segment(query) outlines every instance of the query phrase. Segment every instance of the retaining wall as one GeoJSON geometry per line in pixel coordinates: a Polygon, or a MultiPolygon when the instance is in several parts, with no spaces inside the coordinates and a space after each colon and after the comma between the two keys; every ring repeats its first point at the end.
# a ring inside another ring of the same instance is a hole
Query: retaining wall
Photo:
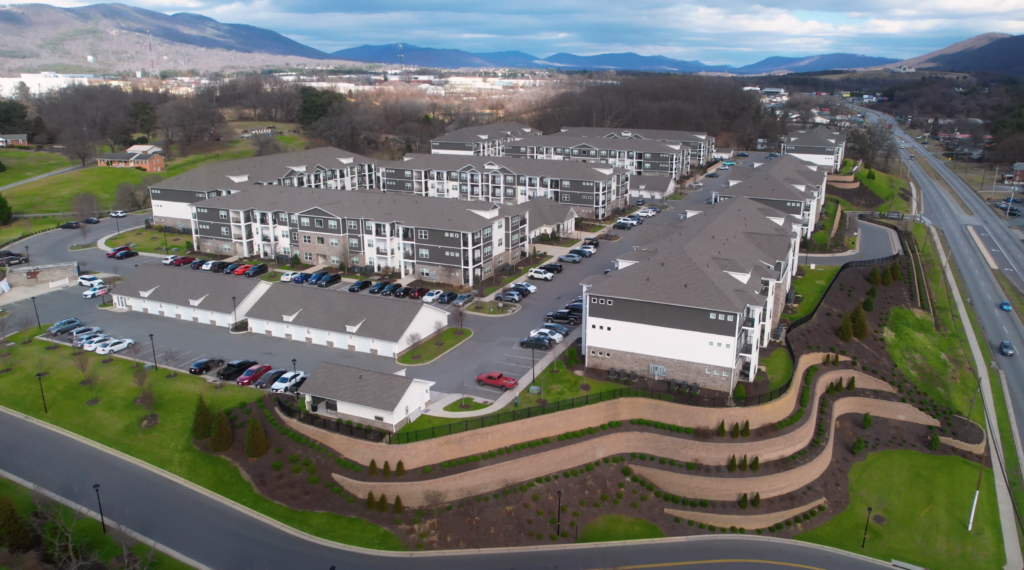
{"type": "Polygon", "coordinates": [[[78,262],[69,262],[46,265],[23,265],[10,267],[7,271],[8,282],[12,287],[19,286],[34,286],[68,279],[68,284],[76,284],[78,276],[78,262]]]}
{"type": "Polygon", "coordinates": [[[705,511],[694,511],[671,509],[665,509],[666,513],[673,516],[721,527],[729,527],[733,526],[750,530],[757,529],[763,529],[782,522],[807,512],[827,501],[822,498],[807,504],[783,511],[769,513],[746,515],[722,514],[705,511]]]}

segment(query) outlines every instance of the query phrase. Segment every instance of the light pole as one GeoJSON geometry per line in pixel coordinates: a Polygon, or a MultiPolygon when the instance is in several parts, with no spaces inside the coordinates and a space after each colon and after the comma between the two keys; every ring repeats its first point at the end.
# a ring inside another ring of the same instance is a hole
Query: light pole
{"type": "Polygon", "coordinates": [[[293,365],[293,373],[296,373],[297,371],[296,362],[297,364],[297,359],[293,358],[291,361],[293,365]]]}
{"type": "Polygon", "coordinates": [[[119,236],[119,219],[118,217],[114,217],[117,231],[117,235],[119,236]]]}
{"type": "Polygon", "coordinates": [[[93,487],[96,493],[99,508],[99,512],[101,517],[101,523],[104,535],[107,533],[105,523],[105,518],[103,513],[102,504],[99,491],[100,487],[98,483],[93,485],[93,487]]]}
{"type": "Polygon", "coordinates": [[[38,309],[36,303],[36,298],[33,296],[31,299],[33,303],[33,306],[37,320],[37,329],[41,328],[41,324],[39,316],[38,309]]]}
{"type": "Polygon", "coordinates": [[[25,245],[25,250],[26,254],[25,255],[27,259],[29,256],[29,246],[27,245],[25,245]]]}
{"type": "Polygon", "coordinates": [[[558,490],[556,494],[557,494],[558,503],[557,520],[557,527],[556,534],[560,537],[560,512],[561,514],[560,502],[562,494],[562,490],[558,490]]]}
{"type": "Polygon", "coordinates": [[[43,371],[35,374],[39,384],[41,395],[42,401],[44,408],[44,414],[48,414],[48,410],[47,405],[45,399],[45,395],[41,381],[41,379],[44,375],[43,371]]]}
{"type": "Polygon", "coordinates": [[[154,368],[155,370],[159,370],[157,363],[155,348],[154,335],[151,333],[148,335],[151,342],[152,352],[153,356],[154,368]]]}
{"type": "Polygon", "coordinates": [[[867,509],[867,518],[863,537],[862,542],[862,549],[866,548],[865,547],[866,541],[866,536],[868,528],[870,521],[870,516],[872,511],[872,507],[868,506],[867,509]]]}
{"type": "Polygon", "coordinates": [[[232,322],[231,324],[233,329],[236,319],[236,296],[232,296],[233,309],[232,314],[232,322]]]}

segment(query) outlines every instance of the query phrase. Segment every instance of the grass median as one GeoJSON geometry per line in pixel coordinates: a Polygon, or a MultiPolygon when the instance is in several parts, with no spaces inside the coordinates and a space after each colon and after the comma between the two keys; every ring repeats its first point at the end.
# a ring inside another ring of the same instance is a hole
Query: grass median
{"type": "Polygon", "coordinates": [[[150,371],[146,384],[152,395],[152,410],[134,403],[141,392],[132,375],[136,370],[129,361],[117,357],[104,365],[102,357],[87,352],[85,372],[80,370],[70,347],[59,346],[56,350],[45,350],[51,344],[38,340],[22,345],[27,333],[19,333],[9,340],[19,343],[4,349],[11,354],[0,359],[0,366],[11,369],[0,376],[0,405],[50,423],[164,469],[200,486],[289,526],[322,538],[356,546],[386,550],[400,550],[404,547],[394,534],[361,519],[320,512],[295,511],[263,497],[243,478],[238,469],[227,460],[201,452],[192,445],[190,435],[192,416],[197,397],[201,394],[213,409],[223,409],[259,399],[262,391],[225,384],[220,388],[197,377],[181,374],[168,380],[165,371],[150,371]],[[44,415],[38,384],[35,375],[38,371],[48,373],[42,380],[49,413],[44,415]],[[158,414],[159,422],[149,430],[141,427],[142,419],[152,413],[158,414]],[[82,386],[82,381],[90,377],[93,383],[82,386]]]}
{"type": "Polygon", "coordinates": [[[106,240],[107,247],[114,248],[124,245],[130,245],[133,250],[146,253],[165,254],[165,246],[171,254],[184,254],[191,245],[191,236],[186,234],[179,234],[167,233],[141,228],[124,231],[106,240]]]}
{"type": "Polygon", "coordinates": [[[783,346],[775,349],[769,357],[763,360],[769,380],[771,390],[778,388],[785,384],[792,376],[794,369],[794,364],[788,350],[783,346]]]}
{"type": "Polygon", "coordinates": [[[36,232],[53,229],[65,220],[57,217],[41,217],[39,218],[27,218],[16,220],[9,224],[0,227],[0,243],[6,243],[10,241],[18,239],[22,236],[36,232]]]}
{"type": "Polygon", "coordinates": [[[802,298],[795,312],[791,314],[783,314],[782,318],[788,320],[795,320],[808,314],[817,306],[828,287],[838,273],[840,266],[822,266],[812,269],[808,266],[801,266],[803,276],[793,281],[793,288],[802,298]]]}
{"type": "Polygon", "coordinates": [[[597,518],[585,525],[580,532],[578,542],[584,543],[595,542],[605,542],[659,538],[665,537],[664,532],[656,525],[643,519],[621,515],[609,514],[597,518]]]}
{"type": "Polygon", "coordinates": [[[398,357],[397,361],[402,364],[425,364],[433,361],[471,337],[473,333],[469,328],[449,327],[440,334],[423,341],[418,345],[408,350],[398,357]]]}

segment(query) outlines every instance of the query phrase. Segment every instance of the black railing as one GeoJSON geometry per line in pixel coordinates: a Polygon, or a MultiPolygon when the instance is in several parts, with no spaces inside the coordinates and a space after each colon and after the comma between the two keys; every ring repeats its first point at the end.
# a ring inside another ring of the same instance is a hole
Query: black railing
{"type": "Polygon", "coordinates": [[[378,442],[391,443],[392,434],[366,426],[356,426],[350,422],[346,422],[309,413],[290,406],[278,397],[277,402],[278,407],[285,415],[302,423],[328,431],[355,438],[378,442]]]}

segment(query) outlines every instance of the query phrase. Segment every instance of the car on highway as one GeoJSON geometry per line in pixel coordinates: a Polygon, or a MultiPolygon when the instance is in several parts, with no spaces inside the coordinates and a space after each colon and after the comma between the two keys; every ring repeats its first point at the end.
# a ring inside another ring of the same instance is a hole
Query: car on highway
{"type": "Polygon", "coordinates": [[[120,260],[131,258],[139,255],[139,252],[131,250],[125,250],[117,253],[114,257],[115,259],[120,260]]]}
{"type": "Polygon", "coordinates": [[[131,249],[129,245],[124,245],[114,248],[106,253],[106,257],[110,258],[114,258],[119,253],[122,251],[127,251],[131,249]]]}
{"type": "Polygon", "coordinates": [[[113,354],[121,351],[135,344],[135,341],[131,339],[117,339],[115,340],[111,340],[105,343],[98,345],[95,352],[100,355],[113,354]]]}
{"type": "Polygon", "coordinates": [[[235,268],[232,273],[235,275],[243,275],[254,266],[250,264],[242,264],[235,268]]]}
{"type": "Polygon", "coordinates": [[[83,343],[81,347],[82,349],[90,352],[95,351],[98,346],[104,343],[115,339],[108,335],[100,335],[95,337],[94,337],[83,343]]]}
{"type": "Polygon", "coordinates": [[[251,367],[259,363],[255,361],[249,360],[235,360],[229,362],[218,372],[217,377],[222,380],[235,380],[251,367]]]}
{"type": "Polygon", "coordinates": [[[252,265],[248,270],[243,273],[244,276],[248,278],[253,278],[266,273],[270,270],[268,266],[269,265],[261,263],[261,264],[252,265]]]}
{"type": "Polygon", "coordinates": [[[503,392],[515,388],[518,384],[518,380],[514,378],[507,376],[500,372],[495,371],[479,374],[476,378],[478,385],[482,386],[487,385],[496,386],[503,392]]]}
{"type": "Polygon", "coordinates": [[[521,348],[528,349],[548,350],[555,344],[553,340],[545,337],[531,336],[521,340],[519,344],[521,348]]]}
{"type": "Polygon", "coordinates": [[[557,258],[559,262],[575,263],[579,263],[582,261],[582,257],[576,254],[570,254],[565,254],[561,255],[557,258]]]}
{"type": "Polygon", "coordinates": [[[79,286],[92,287],[99,285],[103,285],[104,281],[100,278],[95,276],[88,275],[84,275],[79,277],[77,282],[79,286]]]}
{"type": "Polygon", "coordinates": [[[475,295],[472,291],[467,293],[459,294],[453,303],[456,306],[465,306],[472,302],[475,298],[475,295]]]}
{"type": "Polygon", "coordinates": [[[77,229],[80,227],[80,223],[76,221],[72,221],[70,222],[66,222],[60,225],[61,230],[62,229],[77,229]]]}
{"type": "Polygon", "coordinates": [[[349,286],[348,291],[357,293],[372,286],[372,282],[368,280],[361,280],[356,282],[349,286]]]}
{"type": "Polygon", "coordinates": [[[273,368],[267,364],[258,364],[248,368],[236,381],[236,384],[240,386],[247,386],[252,384],[258,380],[267,372],[273,368]]]}
{"type": "Polygon", "coordinates": [[[423,287],[412,289],[414,290],[409,293],[408,297],[412,299],[421,299],[430,292],[430,289],[423,287]]]}
{"type": "Polygon", "coordinates": [[[223,360],[215,358],[204,358],[192,364],[189,368],[189,374],[198,375],[206,374],[224,365],[223,360]]]}
{"type": "Polygon", "coordinates": [[[432,290],[422,296],[421,300],[426,303],[432,303],[436,301],[444,294],[444,290],[432,290]]]}
{"type": "Polygon", "coordinates": [[[460,296],[454,292],[443,292],[437,299],[437,304],[445,304],[445,305],[453,303],[460,296]]]}
{"type": "Polygon", "coordinates": [[[564,337],[570,335],[571,329],[561,325],[553,323],[544,323],[541,328],[547,329],[556,332],[560,334],[564,337]]]}
{"type": "Polygon", "coordinates": [[[631,230],[634,225],[626,222],[617,222],[613,224],[612,229],[627,230],[631,230]]]}
{"type": "Polygon", "coordinates": [[[393,296],[397,298],[406,298],[415,290],[411,287],[403,287],[393,292],[393,296]]]}
{"type": "Polygon", "coordinates": [[[533,268],[529,270],[527,277],[533,279],[539,279],[543,280],[550,281],[554,278],[554,274],[550,272],[543,269],[537,268],[533,268]]]}
{"type": "Polygon", "coordinates": [[[108,339],[110,337],[101,333],[92,333],[94,334],[81,335],[75,339],[72,343],[72,347],[77,348],[81,348],[87,343],[96,338],[103,336],[107,336],[108,339]]]}
{"type": "Polygon", "coordinates": [[[569,251],[569,254],[574,254],[584,258],[588,258],[594,255],[594,252],[586,249],[578,248],[574,248],[569,251]]]}
{"type": "Polygon", "coordinates": [[[317,286],[321,288],[326,288],[341,282],[341,274],[331,274],[322,278],[317,282],[317,286]]]}
{"type": "Polygon", "coordinates": [[[162,265],[169,265],[173,264],[174,260],[178,258],[178,256],[176,255],[168,255],[161,260],[162,265]]]}
{"type": "Polygon", "coordinates": [[[1008,341],[1002,341],[1000,347],[1000,351],[1003,355],[1008,356],[1012,356],[1015,354],[1015,350],[1012,344],[1008,341]]]}
{"type": "Polygon", "coordinates": [[[70,318],[59,321],[48,328],[47,333],[56,335],[60,335],[71,331],[82,326],[83,323],[77,318],[70,318]]]}
{"type": "Polygon", "coordinates": [[[1005,301],[1001,302],[1000,307],[1003,311],[1007,311],[1008,312],[1012,311],[1012,306],[1008,301],[1005,301]]]}
{"type": "Polygon", "coordinates": [[[288,372],[286,369],[274,369],[267,372],[253,384],[254,387],[262,389],[268,389],[283,375],[288,372]]]}
{"type": "Polygon", "coordinates": [[[565,338],[562,334],[546,328],[540,328],[534,330],[529,333],[531,337],[537,336],[535,337],[550,338],[554,343],[559,343],[565,338]]]}
{"type": "Polygon", "coordinates": [[[379,281],[369,288],[369,294],[379,294],[391,284],[390,282],[381,280],[383,281],[379,281]]]}
{"type": "Polygon", "coordinates": [[[127,217],[127,213],[124,211],[119,211],[114,211],[110,213],[110,217],[115,218],[123,218],[127,217]]]}
{"type": "Polygon", "coordinates": [[[545,317],[545,322],[550,323],[564,323],[570,326],[575,326],[579,324],[580,320],[580,315],[576,313],[571,312],[567,309],[563,309],[556,311],[547,313],[545,317]]]}
{"type": "Polygon", "coordinates": [[[540,266],[537,268],[554,274],[563,272],[564,266],[560,263],[549,263],[544,265],[540,266]]]}
{"type": "Polygon", "coordinates": [[[306,374],[302,371],[296,371],[292,372],[287,372],[279,377],[278,380],[271,385],[271,392],[279,393],[287,391],[291,388],[305,380],[306,374]]]}
{"type": "Polygon", "coordinates": [[[207,260],[203,259],[196,259],[189,264],[192,270],[201,270],[204,265],[206,264],[207,260]]]}
{"type": "Polygon", "coordinates": [[[517,303],[521,302],[523,298],[523,294],[518,291],[514,290],[507,290],[499,293],[495,295],[494,301],[517,303]]]}
{"type": "Polygon", "coordinates": [[[380,291],[381,296],[391,296],[403,287],[400,283],[392,283],[380,291]]]}
{"type": "Polygon", "coordinates": [[[190,265],[196,258],[185,256],[177,257],[171,261],[170,266],[177,266],[190,265]]]}
{"type": "Polygon", "coordinates": [[[295,284],[302,284],[306,282],[312,275],[308,273],[299,273],[294,275],[291,282],[295,284]]]}
{"type": "Polygon", "coordinates": [[[298,274],[298,272],[293,271],[290,271],[283,273],[280,278],[280,281],[285,282],[290,282],[293,278],[294,276],[298,274]]]}
{"type": "Polygon", "coordinates": [[[86,299],[94,298],[98,296],[102,297],[110,292],[110,286],[105,284],[103,285],[98,285],[87,290],[83,292],[82,296],[86,299]]]}

